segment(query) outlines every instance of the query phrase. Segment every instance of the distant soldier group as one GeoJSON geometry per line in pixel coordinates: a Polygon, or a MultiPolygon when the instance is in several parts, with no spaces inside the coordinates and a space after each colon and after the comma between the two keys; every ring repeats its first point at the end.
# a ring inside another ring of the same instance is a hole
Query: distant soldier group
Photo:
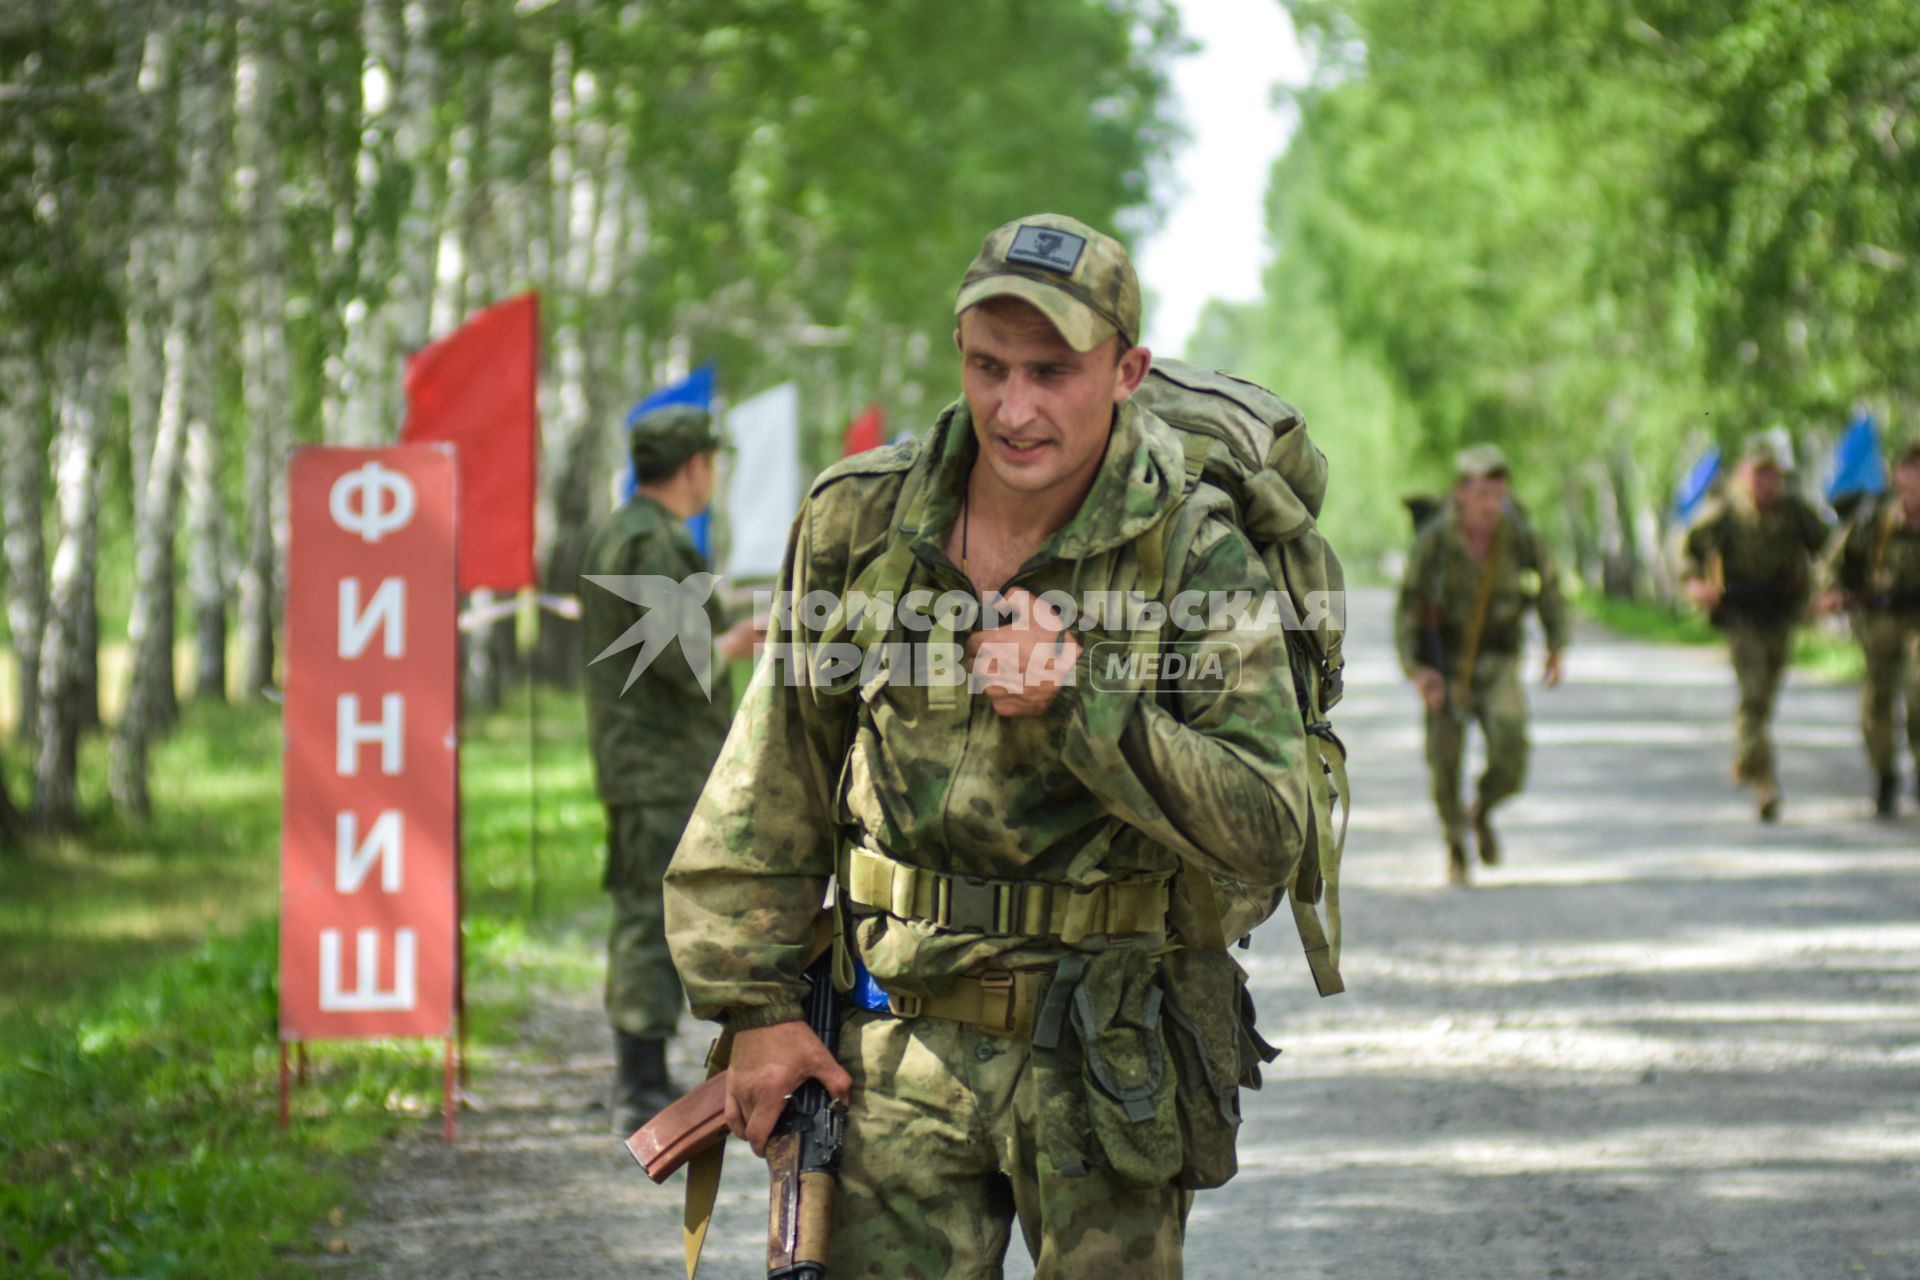
{"type": "MultiPolygon", "coordinates": [[[[1920,437],[1896,454],[1891,490],[1861,503],[1835,533],[1814,505],[1789,490],[1774,444],[1757,437],[1742,450],[1730,481],[1688,530],[1681,551],[1686,593],[1724,634],[1739,687],[1732,780],[1751,789],[1760,821],[1778,820],[1782,798],[1769,722],[1790,654],[1793,630],[1815,602],[1823,614],[1847,610],[1866,659],[1860,716],[1878,817],[1896,816],[1900,778],[1894,729],[1896,702],[1903,702],[1908,750],[1920,762],[1920,437]]],[[[1492,445],[1476,445],[1458,455],[1454,490],[1442,503],[1412,501],[1417,529],[1395,610],[1398,653],[1424,704],[1428,763],[1445,842],[1449,883],[1467,884],[1470,837],[1486,865],[1498,863],[1501,849],[1489,818],[1494,806],[1519,791],[1527,764],[1526,705],[1518,674],[1524,613],[1537,610],[1548,644],[1543,684],[1558,684],[1568,627],[1551,555],[1510,496],[1506,461],[1492,445]],[[1459,777],[1468,722],[1481,724],[1487,762],[1471,806],[1463,810],[1459,777]]]]}

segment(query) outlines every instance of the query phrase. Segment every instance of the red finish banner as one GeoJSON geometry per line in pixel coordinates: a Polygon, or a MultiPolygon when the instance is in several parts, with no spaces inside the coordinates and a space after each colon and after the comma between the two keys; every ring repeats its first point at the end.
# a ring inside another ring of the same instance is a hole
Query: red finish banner
{"type": "Polygon", "coordinates": [[[376,449],[303,448],[290,461],[279,1030],[283,1041],[451,1035],[458,963],[456,592],[457,485],[455,456],[446,445],[376,449]]]}

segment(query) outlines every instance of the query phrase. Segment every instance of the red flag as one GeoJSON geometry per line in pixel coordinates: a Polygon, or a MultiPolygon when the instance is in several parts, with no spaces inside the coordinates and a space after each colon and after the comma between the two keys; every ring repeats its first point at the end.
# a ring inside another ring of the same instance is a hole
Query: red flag
{"type": "Polygon", "coordinates": [[[879,405],[871,405],[850,424],[844,436],[842,457],[846,457],[881,446],[884,442],[884,415],[879,405]]]}
{"type": "Polygon", "coordinates": [[[425,347],[409,360],[404,381],[409,410],[400,436],[404,443],[451,441],[458,450],[459,557],[458,586],[463,593],[481,588],[511,591],[535,585],[534,526],[537,422],[536,391],[538,357],[537,294],[529,292],[482,310],[452,334],[425,347]]]}

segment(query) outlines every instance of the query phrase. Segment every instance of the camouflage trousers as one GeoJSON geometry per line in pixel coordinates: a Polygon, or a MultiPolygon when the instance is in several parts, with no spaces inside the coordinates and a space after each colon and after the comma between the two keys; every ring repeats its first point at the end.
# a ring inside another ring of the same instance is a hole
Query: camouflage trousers
{"type": "Polygon", "coordinates": [[[628,804],[607,807],[607,860],[603,885],[612,898],[612,918],[608,942],[605,1005],[610,1025],[617,1031],[651,1040],[671,1037],[686,999],[668,950],[663,917],[662,878],[691,814],[692,797],[684,804],[628,804]]]}
{"type": "Polygon", "coordinates": [[[1735,735],[1735,776],[1744,783],[1774,778],[1775,754],[1768,727],[1790,652],[1791,626],[1733,623],[1726,626],[1724,632],[1739,690],[1735,735]]]}
{"type": "Polygon", "coordinates": [[[1486,764],[1476,786],[1476,802],[1488,810],[1521,791],[1526,778],[1530,746],[1527,734],[1527,705],[1520,681],[1520,658],[1516,655],[1498,654],[1479,657],[1464,708],[1457,707],[1458,687],[1450,691],[1450,703],[1440,711],[1426,712],[1426,751],[1434,803],[1449,839],[1460,837],[1466,828],[1460,787],[1468,723],[1477,721],[1484,737],[1486,764]]]}
{"type": "Polygon", "coordinates": [[[1905,731],[1911,754],[1920,762],[1920,621],[1882,612],[1857,614],[1854,629],[1861,642],[1865,660],[1865,676],[1861,688],[1861,723],[1867,757],[1876,775],[1891,776],[1898,766],[1895,741],[1895,698],[1904,702],[1905,731]]]}
{"type": "Polygon", "coordinates": [[[842,1028],[838,1055],[853,1077],[847,1141],[835,1206],[829,1274],[837,1280],[998,1280],[1016,1219],[1035,1263],[1035,1280],[1170,1280],[1181,1275],[1184,1225],[1192,1194],[1169,1186],[1142,1190],[1122,1185],[1099,1169],[1074,1178],[1057,1173],[1035,1139],[1040,1099],[1028,1045],[942,1018],[902,1019],[856,1010],[842,1028]]]}

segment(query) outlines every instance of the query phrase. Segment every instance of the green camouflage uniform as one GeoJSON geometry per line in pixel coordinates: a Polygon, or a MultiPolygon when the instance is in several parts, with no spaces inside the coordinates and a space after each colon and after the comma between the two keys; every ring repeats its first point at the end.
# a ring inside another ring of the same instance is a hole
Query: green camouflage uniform
{"type": "Polygon", "coordinates": [[[1834,542],[1824,564],[1824,586],[1844,593],[1852,610],[1853,626],[1864,652],[1866,670],[1861,692],[1861,722],[1866,751],[1874,772],[1883,779],[1897,771],[1893,705],[1898,695],[1905,703],[1906,736],[1911,754],[1920,761],[1920,531],[1904,521],[1898,497],[1890,494],[1862,508],[1834,542]]]}
{"type": "Polygon", "coordinates": [[[1783,490],[1763,513],[1737,485],[1703,512],[1687,532],[1683,547],[1683,576],[1719,583],[1723,600],[1711,616],[1724,633],[1739,687],[1734,772],[1742,782],[1773,782],[1776,756],[1767,729],[1789,654],[1792,627],[1805,611],[1810,594],[1813,562],[1825,544],[1829,528],[1813,506],[1783,490]]]}
{"type": "MultiPolygon", "coordinates": [[[[1309,756],[1279,627],[1248,619],[1229,634],[1242,656],[1237,686],[1195,678],[1154,696],[1092,683],[1099,631],[1076,627],[1083,648],[1072,678],[1040,718],[1002,718],[983,695],[857,678],[792,688],[777,663],[763,662],[666,878],[668,934],[696,1013],[744,1030],[800,1017],[802,959],[836,858],[846,886],[852,859],[887,867],[899,913],[870,907],[849,913],[852,951],[906,1011],[984,974],[1050,975],[1063,958],[1154,980],[1167,937],[1164,905],[1153,918],[1069,911],[1063,931],[994,932],[987,924],[925,918],[927,872],[1042,883],[1055,905],[1113,902],[1111,883],[1158,885],[1184,864],[1206,870],[1220,892],[1270,900],[1296,867],[1304,845],[1309,756]]],[[[840,1032],[839,1055],[854,1077],[848,1144],[834,1209],[833,1276],[996,1277],[1015,1216],[1038,1260],[1037,1275],[1178,1276],[1187,1194],[1170,1185],[1181,1147],[1165,1130],[1175,1083],[1163,1077],[1138,1152],[1089,1115],[1105,1116],[1077,1064],[1068,1075],[1041,1045],[944,1017],[855,1012],[840,1032]]],[[[840,593],[893,545],[896,495],[923,480],[927,504],[911,539],[910,589],[973,591],[942,550],[978,449],[965,405],[954,406],[922,445],[878,450],[841,463],[817,481],[796,525],[784,580],[797,599],[812,591],[840,593]]],[[[1082,507],[1008,585],[1070,593],[1125,589],[1139,571],[1142,539],[1180,497],[1183,449],[1169,427],[1130,402],[1118,411],[1104,462],[1082,507]]],[[[1271,583],[1244,534],[1211,515],[1166,568],[1167,589],[1266,593],[1271,583]]],[[[823,635],[798,622],[775,628],[772,645],[818,643],[823,635]]],[[[1125,1027],[1103,1021],[1099,1044],[1130,1066],[1125,1027]]]]}
{"type": "MultiPolygon", "coordinates": [[[[588,720],[599,797],[606,809],[608,855],[603,884],[613,901],[605,1000],[611,1026],[632,1036],[661,1041],[672,1034],[684,1001],[668,950],[662,917],[660,881],[727,731],[729,708],[725,664],[714,663],[714,697],[708,698],[678,645],[668,645],[623,694],[637,650],[629,648],[588,665],[585,674],[588,720]]],[[[653,575],[679,581],[708,569],[683,521],[655,500],[639,493],[600,525],[583,559],[582,574],[617,576],[653,575]]],[[[587,657],[596,657],[645,615],[641,608],[597,584],[582,584],[583,620],[587,657]]],[[[726,629],[725,609],[712,595],[705,605],[715,636],[726,629]]]]}
{"type": "Polygon", "coordinates": [[[1406,566],[1395,613],[1396,641],[1401,664],[1409,675],[1421,665],[1438,669],[1448,680],[1448,702],[1439,710],[1426,711],[1426,750],[1434,801],[1450,843],[1464,837],[1460,777],[1468,722],[1478,721],[1486,743],[1486,767],[1476,786],[1477,803],[1485,813],[1523,788],[1528,765],[1527,706],[1519,675],[1525,613],[1532,608],[1540,616],[1549,652],[1563,652],[1569,637],[1568,617],[1552,556],[1541,536],[1511,504],[1504,510],[1489,565],[1475,557],[1461,533],[1458,507],[1451,501],[1420,530],[1406,566]],[[1492,578],[1472,672],[1460,670],[1484,573],[1490,568],[1492,578]]]}

